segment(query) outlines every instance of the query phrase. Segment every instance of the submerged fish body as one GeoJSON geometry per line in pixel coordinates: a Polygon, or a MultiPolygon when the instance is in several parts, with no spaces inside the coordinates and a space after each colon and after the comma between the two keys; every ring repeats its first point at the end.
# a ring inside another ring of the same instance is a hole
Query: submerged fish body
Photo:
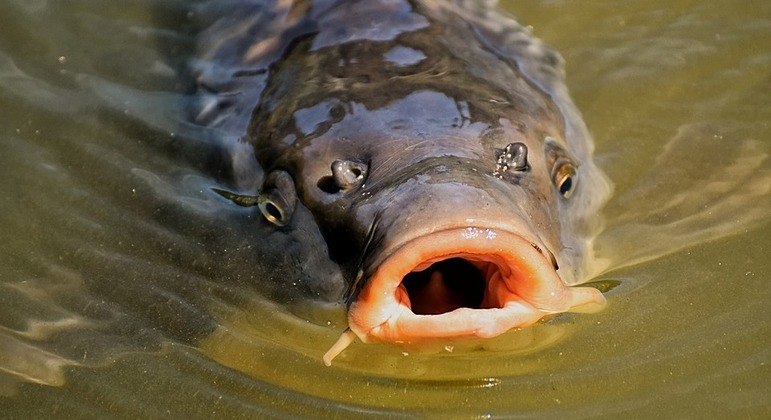
{"type": "Polygon", "coordinates": [[[477,2],[384,0],[337,2],[319,0],[246,3],[241,11],[214,23],[201,37],[198,79],[204,101],[196,114],[197,122],[223,130],[238,139],[230,145],[233,181],[218,192],[240,205],[257,206],[278,235],[302,235],[304,223],[314,223],[327,247],[317,250],[340,268],[345,284],[331,288],[322,274],[316,277],[317,289],[331,291],[324,297],[346,303],[350,329],[324,359],[328,363],[355,335],[363,341],[410,342],[433,338],[497,336],[513,328],[530,325],[546,315],[605,302],[598,289],[572,286],[586,280],[585,262],[590,256],[590,240],[597,227],[596,213],[610,190],[607,181],[591,160],[592,146],[588,132],[565,89],[560,58],[521,26],[495,9],[477,2]],[[298,212],[310,212],[312,217],[295,217],[298,212]]]}

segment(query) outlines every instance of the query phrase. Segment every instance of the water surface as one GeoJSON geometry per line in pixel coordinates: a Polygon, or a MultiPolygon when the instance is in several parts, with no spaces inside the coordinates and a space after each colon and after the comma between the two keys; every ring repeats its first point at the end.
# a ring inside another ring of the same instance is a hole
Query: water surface
{"type": "Polygon", "coordinates": [[[635,416],[698,417],[703,415],[765,417],[771,416],[771,329],[769,161],[771,105],[771,6],[762,1],[511,1],[504,5],[565,56],[568,85],[595,138],[597,161],[615,184],[615,194],[605,209],[606,231],[597,239],[596,280],[615,287],[607,292],[609,307],[598,314],[563,314],[527,329],[484,342],[440,346],[432,351],[355,343],[327,369],[319,358],[346,325],[341,308],[266,300],[257,285],[277,280],[260,263],[250,212],[223,205],[209,190],[217,181],[205,172],[218,134],[189,124],[183,106],[193,100],[189,81],[176,70],[192,53],[196,21],[190,2],[151,0],[125,2],[0,0],[0,176],[0,406],[5,418],[49,415],[145,417],[357,414],[484,416],[635,416]]]}

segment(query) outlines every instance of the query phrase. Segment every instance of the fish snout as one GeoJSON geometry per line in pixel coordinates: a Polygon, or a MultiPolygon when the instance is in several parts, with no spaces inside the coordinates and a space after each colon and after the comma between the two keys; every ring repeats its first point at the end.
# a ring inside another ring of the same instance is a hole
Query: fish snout
{"type": "Polygon", "coordinates": [[[573,309],[587,311],[600,309],[606,301],[600,291],[590,287],[569,287],[562,282],[548,257],[532,242],[519,235],[504,230],[471,226],[444,230],[418,237],[402,245],[377,266],[351,304],[348,315],[349,329],[324,357],[327,364],[348,345],[355,335],[364,342],[412,343],[433,339],[470,337],[491,338],[513,329],[529,326],[545,316],[573,309]]]}
{"type": "MultiPolygon", "coordinates": [[[[381,209],[376,242],[366,262],[361,283],[352,297],[348,315],[350,332],[341,337],[341,342],[349,342],[355,336],[365,342],[413,343],[431,339],[471,337],[489,338],[529,325],[548,315],[579,308],[584,311],[601,308],[605,301],[600,291],[590,287],[569,287],[560,277],[554,254],[540,237],[545,234],[524,212],[511,202],[517,195],[495,193],[495,189],[471,182],[463,183],[425,175],[419,173],[399,188],[369,203],[381,209]]],[[[342,343],[332,348],[324,360],[329,361],[345,347],[342,343]]]]}

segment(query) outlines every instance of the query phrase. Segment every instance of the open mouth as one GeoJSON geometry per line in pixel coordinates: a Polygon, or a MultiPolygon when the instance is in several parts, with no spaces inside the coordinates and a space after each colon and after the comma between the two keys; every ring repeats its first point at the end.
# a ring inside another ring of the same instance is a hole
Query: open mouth
{"type": "Polygon", "coordinates": [[[377,267],[351,306],[348,313],[349,329],[323,359],[328,364],[357,336],[364,342],[375,341],[402,343],[437,338],[472,337],[491,338],[512,329],[531,325],[546,315],[566,311],[577,306],[602,305],[605,299],[598,290],[587,287],[568,287],[560,279],[549,256],[536,244],[514,233],[494,229],[467,227],[437,232],[411,240],[399,248],[377,267]]]}
{"type": "Polygon", "coordinates": [[[453,257],[432,264],[427,268],[421,271],[413,271],[406,275],[399,287],[405,289],[400,293],[406,293],[412,312],[418,315],[436,315],[449,312],[462,307],[480,309],[490,307],[490,303],[484,301],[488,282],[499,268],[493,263],[458,257],[453,257]]]}

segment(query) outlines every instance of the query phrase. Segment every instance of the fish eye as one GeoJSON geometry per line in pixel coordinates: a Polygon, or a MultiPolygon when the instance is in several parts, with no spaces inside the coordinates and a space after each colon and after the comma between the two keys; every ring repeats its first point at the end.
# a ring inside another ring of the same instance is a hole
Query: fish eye
{"type": "Polygon", "coordinates": [[[245,195],[239,194],[216,188],[212,188],[212,190],[227,199],[240,206],[249,207],[257,205],[264,218],[269,222],[278,226],[285,226],[288,222],[294,209],[294,204],[297,199],[287,199],[285,195],[288,191],[281,192],[273,186],[258,196],[245,195]]]}
{"type": "Polygon", "coordinates": [[[263,191],[259,196],[257,202],[258,206],[263,217],[269,222],[277,226],[284,226],[288,224],[295,209],[297,198],[293,180],[287,172],[280,171],[275,171],[268,175],[264,184],[263,191]]]}
{"type": "Polygon", "coordinates": [[[269,222],[280,227],[286,225],[288,219],[282,205],[265,194],[259,196],[258,204],[259,208],[264,218],[269,222]]]}
{"type": "Polygon", "coordinates": [[[558,189],[559,193],[565,198],[570,198],[575,187],[576,170],[574,165],[570,162],[566,160],[560,160],[555,167],[552,178],[554,184],[558,189]]]}

